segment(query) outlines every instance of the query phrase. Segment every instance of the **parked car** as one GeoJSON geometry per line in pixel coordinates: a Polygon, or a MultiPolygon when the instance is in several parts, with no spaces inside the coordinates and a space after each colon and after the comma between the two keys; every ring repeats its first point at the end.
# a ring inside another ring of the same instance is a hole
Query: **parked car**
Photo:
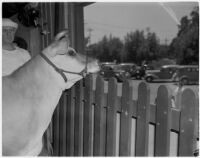
{"type": "Polygon", "coordinates": [[[107,80],[112,77],[115,77],[116,78],[118,82],[122,82],[126,79],[132,78],[131,77],[131,73],[136,70],[136,65],[133,63],[119,63],[121,64],[109,63],[108,62],[106,63],[101,64],[100,76],[101,75],[103,76],[105,80],[107,80]]]}
{"type": "Polygon", "coordinates": [[[166,65],[162,66],[160,70],[154,70],[146,72],[145,79],[147,82],[158,81],[172,81],[173,74],[174,74],[176,70],[181,66],[178,65],[166,65]]]}
{"type": "Polygon", "coordinates": [[[100,66],[100,70],[99,74],[103,76],[105,80],[107,80],[112,77],[115,77],[114,67],[118,66],[117,65],[116,63],[112,62],[104,62],[106,63],[101,63],[100,66]]]}
{"type": "Polygon", "coordinates": [[[130,79],[132,75],[133,72],[135,72],[137,66],[133,63],[122,63],[118,64],[115,68],[114,66],[115,77],[117,78],[117,80],[121,82],[125,80],[126,79],[130,79]]]}
{"type": "Polygon", "coordinates": [[[193,83],[198,84],[199,82],[199,66],[197,65],[182,65],[184,66],[180,66],[176,71],[173,76],[173,81],[178,82],[179,82],[183,85],[185,85],[193,83]]]}

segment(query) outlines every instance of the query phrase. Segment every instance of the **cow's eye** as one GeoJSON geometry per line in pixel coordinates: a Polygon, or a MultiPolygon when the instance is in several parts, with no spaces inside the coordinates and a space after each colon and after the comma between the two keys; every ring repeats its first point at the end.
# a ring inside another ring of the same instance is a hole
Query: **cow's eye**
{"type": "Polygon", "coordinates": [[[76,52],[72,50],[69,50],[68,53],[70,56],[76,56],[76,52]]]}

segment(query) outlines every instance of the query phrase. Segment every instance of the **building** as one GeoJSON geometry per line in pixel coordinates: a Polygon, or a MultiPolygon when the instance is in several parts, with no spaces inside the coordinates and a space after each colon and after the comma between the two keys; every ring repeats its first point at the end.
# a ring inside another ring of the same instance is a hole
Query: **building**
{"type": "Polygon", "coordinates": [[[32,56],[38,53],[51,42],[56,34],[60,31],[64,29],[68,29],[69,31],[71,46],[75,48],[79,52],[84,52],[84,15],[83,8],[88,5],[92,3],[74,2],[67,3],[61,2],[55,2],[53,3],[38,3],[36,8],[38,9],[40,14],[38,20],[38,27],[32,27],[34,26],[27,27],[20,23],[18,16],[19,12],[21,13],[22,8],[24,9],[30,3],[3,3],[3,17],[10,18],[14,21],[18,22],[20,26],[16,34],[16,36],[22,37],[27,43],[28,49],[32,56]]]}

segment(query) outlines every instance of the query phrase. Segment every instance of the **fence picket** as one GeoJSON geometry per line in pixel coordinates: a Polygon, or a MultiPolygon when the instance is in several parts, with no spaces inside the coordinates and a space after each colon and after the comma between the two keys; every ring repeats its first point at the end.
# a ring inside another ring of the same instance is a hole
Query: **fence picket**
{"type": "Polygon", "coordinates": [[[74,100],[75,94],[75,87],[73,86],[69,91],[67,98],[67,105],[66,124],[67,124],[66,135],[67,142],[66,143],[66,156],[73,156],[74,154],[74,114],[75,98],[74,100]]]}
{"type": "Polygon", "coordinates": [[[138,101],[132,99],[133,87],[128,81],[125,81],[122,86],[122,96],[118,96],[120,84],[118,84],[115,78],[111,78],[108,83],[108,91],[106,87],[107,84],[102,77],[97,76],[96,81],[96,88],[93,89],[94,84],[92,75],[90,75],[85,78],[85,83],[83,80],[77,83],[70,89],[64,92],[53,115],[53,155],[57,156],[128,156],[132,155],[141,156],[149,156],[149,154],[157,156],[170,156],[170,152],[174,149],[172,154],[180,156],[193,156],[193,152],[195,149],[196,138],[198,137],[198,99],[193,90],[187,89],[178,93],[176,104],[177,109],[175,108],[171,108],[171,92],[169,88],[163,85],[158,88],[156,101],[156,105],[150,105],[150,90],[149,85],[143,82],[138,85],[138,101]],[[177,144],[173,148],[173,138],[169,136],[174,132],[179,139],[177,144]],[[150,124],[156,130],[151,133],[149,128],[150,124]],[[132,117],[136,120],[133,128],[132,117]],[[135,150],[131,154],[131,144],[135,150]],[[135,136],[131,135],[131,130],[134,131],[135,136]],[[149,145],[154,145],[151,149],[149,145]],[[172,141],[170,145],[170,140],[172,141]]]}
{"type": "Polygon", "coordinates": [[[93,101],[92,94],[92,87],[93,83],[92,80],[92,76],[90,75],[85,78],[84,101],[84,107],[83,130],[83,156],[92,156],[92,99],[93,101]]]}
{"type": "Polygon", "coordinates": [[[132,106],[131,102],[132,96],[132,88],[127,80],[123,83],[122,92],[121,112],[120,129],[120,139],[119,144],[120,142],[119,149],[119,155],[122,156],[130,156],[131,151],[130,146],[131,148],[131,129],[132,121],[131,123],[132,115],[132,106]]]}
{"type": "Polygon", "coordinates": [[[74,156],[82,156],[83,154],[83,84],[82,80],[76,84],[75,87],[75,98],[76,96],[75,103],[75,116],[74,120],[75,118],[74,133],[74,156]]]}
{"type": "Polygon", "coordinates": [[[60,120],[59,123],[59,135],[60,137],[59,142],[60,140],[59,146],[60,144],[59,151],[59,155],[61,156],[65,156],[66,154],[66,127],[67,123],[66,122],[67,106],[67,98],[66,96],[68,95],[66,90],[65,93],[64,91],[60,100],[59,119],[60,120]]]}
{"type": "Polygon", "coordinates": [[[94,116],[94,150],[93,155],[96,156],[104,156],[105,154],[105,138],[106,120],[106,115],[104,105],[105,100],[104,91],[104,79],[100,76],[98,76],[96,80],[96,84],[95,99],[94,116]]]}
{"type": "Polygon", "coordinates": [[[194,92],[190,89],[187,89],[183,91],[181,98],[181,110],[180,123],[180,127],[179,146],[179,151],[178,155],[181,156],[193,156],[194,149],[193,146],[195,142],[196,144],[196,140],[194,132],[195,132],[195,122],[196,124],[195,117],[195,112],[198,108],[197,106],[194,92]]]}
{"type": "Polygon", "coordinates": [[[161,85],[158,89],[156,103],[156,125],[155,148],[155,156],[169,156],[169,152],[170,146],[169,148],[170,143],[170,139],[171,121],[171,96],[169,92],[170,92],[166,86],[161,85]]]}
{"type": "Polygon", "coordinates": [[[107,116],[106,121],[107,125],[106,134],[106,156],[115,156],[116,144],[116,116],[117,108],[116,104],[117,100],[117,82],[115,78],[111,78],[109,81],[108,86],[108,95],[107,112],[107,116]]]}
{"type": "Polygon", "coordinates": [[[59,102],[55,110],[53,117],[53,156],[58,156],[59,154],[59,146],[60,148],[59,143],[59,138],[60,140],[59,135],[59,129],[60,131],[59,126],[59,114],[60,110],[59,107],[60,109],[59,105],[60,107],[60,102],[59,102]]]}
{"type": "Polygon", "coordinates": [[[137,115],[136,132],[136,150],[135,152],[136,156],[147,156],[148,154],[148,142],[149,130],[150,112],[150,93],[149,86],[145,83],[143,82],[139,84],[138,89],[138,93],[137,110],[137,115]]]}

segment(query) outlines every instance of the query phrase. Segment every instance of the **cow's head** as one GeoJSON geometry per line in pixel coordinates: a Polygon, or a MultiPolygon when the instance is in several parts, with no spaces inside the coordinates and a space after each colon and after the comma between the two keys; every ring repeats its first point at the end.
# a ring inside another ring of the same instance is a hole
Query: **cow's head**
{"type": "MultiPolygon", "coordinates": [[[[68,32],[66,31],[62,31],[62,32],[56,35],[55,39],[48,47],[43,50],[43,54],[45,54],[51,61],[56,67],[67,71],[78,73],[82,72],[85,68],[87,64],[87,73],[94,73],[100,70],[99,69],[99,68],[97,60],[89,57],[86,57],[85,55],[77,53],[73,48],[69,47],[69,43],[68,32]]],[[[70,88],[73,85],[79,80],[83,78],[83,76],[76,74],[68,73],[64,72],[65,75],[68,81],[66,83],[64,88],[66,89],[70,88]]]]}

